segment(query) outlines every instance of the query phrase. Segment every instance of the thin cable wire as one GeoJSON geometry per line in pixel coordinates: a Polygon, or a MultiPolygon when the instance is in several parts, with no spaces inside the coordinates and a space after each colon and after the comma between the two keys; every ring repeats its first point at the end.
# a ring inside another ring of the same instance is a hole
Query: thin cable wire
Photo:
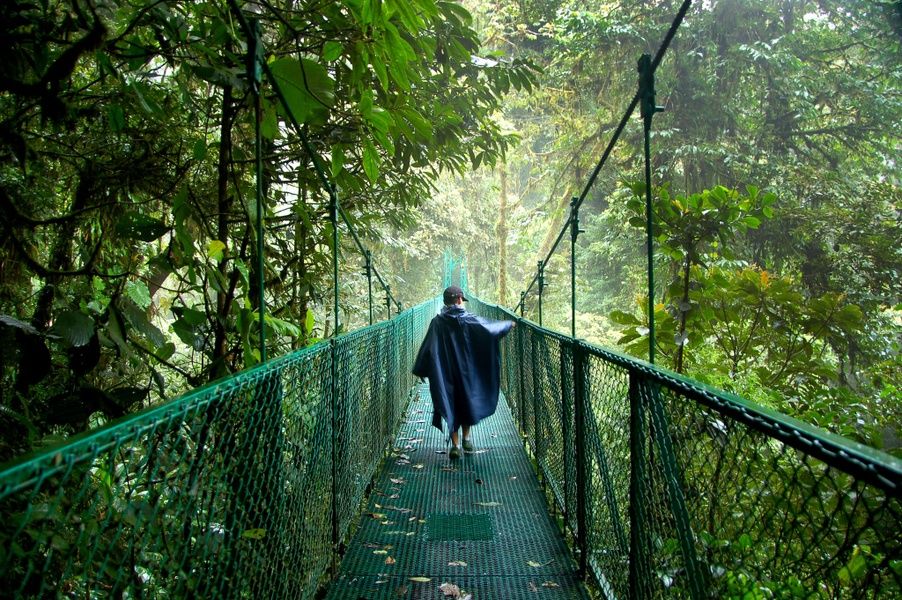
{"type": "MultiPolygon", "coordinates": [[[[595,182],[599,173],[607,161],[635,110],[640,100],[640,95],[638,90],[630,102],[601,158],[594,169],[580,195],[576,204],[577,209],[581,206],[595,182]]],[[[654,73],[682,22],[693,0],[684,0],[679,10],[665,36],[651,64],[651,72],[654,73]]],[[[549,254],[542,262],[546,266],[570,224],[570,219],[563,226],[559,235],[549,254]]],[[[532,279],[526,289],[525,293],[527,296],[538,280],[538,271],[532,279]]],[[[520,309],[525,301],[525,296],[518,305],[514,308],[514,312],[520,309]]]]}
{"type": "MultiPolygon", "coordinates": [[[[313,148],[303,128],[297,120],[286,100],[278,81],[265,61],[260,61],[263,72],[268,79],[292,126],[299,138],[305,151],[310,158],[316,173],[321,183],[330,195],[334,195],[338,210],[347,225],[360,251],[365,253],[365,250],[338,202],[337,190],[335,185],[329,180],[322,165],[322,160],[313,148]]],[[[238,19],[241,26],[246,35],[251,35],[252,27],[238,6],[236,0],[228,0],[228,4],[238,19]]],[[[389,286],[379,277],[380,283],[392,302],[400,309],[401,305],[390,293],[389,286]]]]}

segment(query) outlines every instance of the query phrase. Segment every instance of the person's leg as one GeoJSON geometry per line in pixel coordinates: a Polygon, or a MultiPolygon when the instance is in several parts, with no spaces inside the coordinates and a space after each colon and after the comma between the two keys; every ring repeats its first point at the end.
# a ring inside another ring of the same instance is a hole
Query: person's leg
{"type": "Polygon", "coordinates": [[[461,455],[461,450],[459,444],[459,438],[457,430],[454,430],[451,434],[452,445],[449,451],[449,459],[458,459],[461,455]]]}
{"type": "Polygon", "coordinates": [[[475,448],[470,439],[470,427],[471,426],[467,425],[462,426],[463,432],[463,451],[471,452],[475,450],[475,448]]]}
{"type": "MultiPolygon", "coordinates": [[[[457,447],[459,446],[459,440],[458,431],[456,430],[451,433],[452,446],[457,447]]],[[[464,425],[464,437],[467,437],[467,432],[469,428],[464,425]]]]}

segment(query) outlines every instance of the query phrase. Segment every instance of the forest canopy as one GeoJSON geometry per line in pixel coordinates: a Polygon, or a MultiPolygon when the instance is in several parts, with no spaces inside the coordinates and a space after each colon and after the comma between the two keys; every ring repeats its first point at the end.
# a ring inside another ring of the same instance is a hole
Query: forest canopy
{"type": "MultiPolygon", "coordinates": [[[[725,0],[692,4],[656,74],[657,103],[665,110],[654,116],[651,137],[656,256],[655,320],[658,363],[868,444],[898,453],[902,407],[899,391],[902,282],[902,230],[899,156],[902,125],[902,17],[898,3],[725,0]]],[[[407,238],[413,247],[403,271],[432,268],[422,247],[457,247],[469,259],[469,282],[479,295],[515,307],[568,218],[571,198],[580,194],[637,88],[637,60],[642,53],[655,54],[679,6],[677,2],[467,2],[486,45],[509,56],[527,59],[542,70],[537,91],[513,94],[504,101],[502,123],[523,139],[497,168],[442,182],[442,195],[407,238]],[[441,222],[437,235],[426,223],[441,222]]],[[[582,206],[577,251],[576,336],[648,358],[642,125],[637,110],[582,206]]],[[[543,325],[570,333],[569,233],[544,269],[543,325]]],[[[526,316],[538,321],[538,297],[535,284],[526,299],[526,316]]]]}
{"type": "MultiPolygon", "coordinates": [[[[262,87],[264,230],[262,274],[257,250],[253,91],[246,74],[248,40],[229,2],[52,1],[3,3],[0,19],[7,43],[0,51],[0,425],[0,459],[7,459],[252,365],[259,361],[259,282],[263,281],[269,354],[274,357],[367,322],[365,264],[343,228],[339,249],[333,249],[328,192],[318,179],[311,150],[320,158],[350,222],[368,246],[397,299],[407,306],[437,294],[444,250],[467,256],[470,287],[481,297],[512,308],[544,258],[636,89],[638,56],[655,52],[677,8],[674,2],[357,0],[240,3],[260,24],[263,59],[287,95],[286,109],[267,80],[262,87]],[[333,315],[331,257],[341,254],[340,315],[333,315]]],[[[877,447],[899,453],[902,235],[899,156],[902,121],[902,29],[898,4],[884,1],[725,0],[694,3],[655,76],[660,106],[651,130],[657,285],[654,291],[659,363],[877,447]]],[[[636,114],[585,201],[577,250],[577,335],[643,357],[647,355],[641,123],[636,114]]],[[[562,247],[547,265],[543,325],[569,332],[569,250],[562,247]]],[[[526,298],[526,317],[537,319],[535,291],[526,298]]]]}
{"type": "Polygon", "coordinates": [[[365,238],[378,226],[410,224],[416,208],[426,200],[439,173],[497,161],[514,140],[492,118],[505,91],[532,88],[536,73],[522,60],[479,61],[480,44],[468,12],[453,2],[431,0],[245,3],[245,17],[259,21],[264,62],[284,92],[288,106],[279,102],[270,80],[263,85],[261,120],[265,225],[262,263],[257,252],[253,90],[247,75],[248,40],[233,2],[120,2],[78,1],[4,3],[0,14],[5,40],[0,67],[0,333],[3,337],[0,378],[1,460],[257,363],[259,359],[259,281],[264,286],[270,355],[280,355],[359,322],[359,262],[342,261],[346,284],[341,316],[330,313],[332,247],[328,192],[317,179],[311,149],[326,166],[347,218],[365,238]]]}

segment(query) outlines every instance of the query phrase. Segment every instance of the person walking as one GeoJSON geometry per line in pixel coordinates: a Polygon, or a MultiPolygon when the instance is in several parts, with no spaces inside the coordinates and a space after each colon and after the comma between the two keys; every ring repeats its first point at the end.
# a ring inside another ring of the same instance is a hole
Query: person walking
{"type": "Polygon", "coordinates": [[[421,345],[412,371],[415,376],[427,378],[434,409],[432,425],[442,430],[442,419],[448,425],[452,445],[448,458],[457,459],[463,452],[473,452],[475,448],[470,437],[471,428],[484,418],[494,414],[498,403],[500,384],[500,341],[516,324],[512,321],[495,321],[476,316],[466,311],[462,303],[468,301],[460,287],[452,285],[443,291],[444,308],[432,319],[427,333],[421,345]],[[459,428],[463,432],[462,449],[459,443],[459,428]]]}

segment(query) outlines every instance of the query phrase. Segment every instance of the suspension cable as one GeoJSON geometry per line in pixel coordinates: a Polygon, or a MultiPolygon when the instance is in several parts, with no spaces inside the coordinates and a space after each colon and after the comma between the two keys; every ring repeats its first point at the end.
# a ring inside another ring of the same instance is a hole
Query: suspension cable
{"type": "MultiPolygon", "coordinates": [[[[269,81],[280,103],[285,109],[285,113],[299,138],[305,151],[309,157],[319,180],[330,196],[330,200],[336,203],[337,211],[348,228],[359,251],[366,256],[366,250],[338,201],[337,188],[328,177],[319,154],[314,150],[304,129],[296,118],[286,99],[278,81],[265,60],[259,60],[259,65],[269,81]]],[[[251,36],[254,30],[246,17],[239,7],[236,0],[228,0],[229,5],[238,20],[240,25],[246,36],[251,36]]],[[[388,286],[373,266],[373,271],[391,301],[400,311],[401,305],[392,295],[388,286]]],[[[337,253],[337,246],[333,251],[337,253]]],[[[336,313],[336,327],[338,317],[336,313]]]]}
{"type": "MultiPolygon", "coordinates": [[[[641,97],[641,91],[637,90],[617,126],[612,137],[579,196],[574,206],[578,210],[588,195],[595,182],[600,171],[607,161],[640,101],[641,97]]],[[[651,62],[650,71],[653,75],[663,58],[683,20],[693,0],[684,0],[664,37],[660,46],[651,62]]],[[[550,252],[542,262],[543,267],[547,266],[552,255],[570,226],[570,218],[564,224],[550,252]]],[[[525,298],[537,282],[538,278],[538,269],[521,297],[520,303],[514,308],[513,312],[524,308],[525,298]]]]}

